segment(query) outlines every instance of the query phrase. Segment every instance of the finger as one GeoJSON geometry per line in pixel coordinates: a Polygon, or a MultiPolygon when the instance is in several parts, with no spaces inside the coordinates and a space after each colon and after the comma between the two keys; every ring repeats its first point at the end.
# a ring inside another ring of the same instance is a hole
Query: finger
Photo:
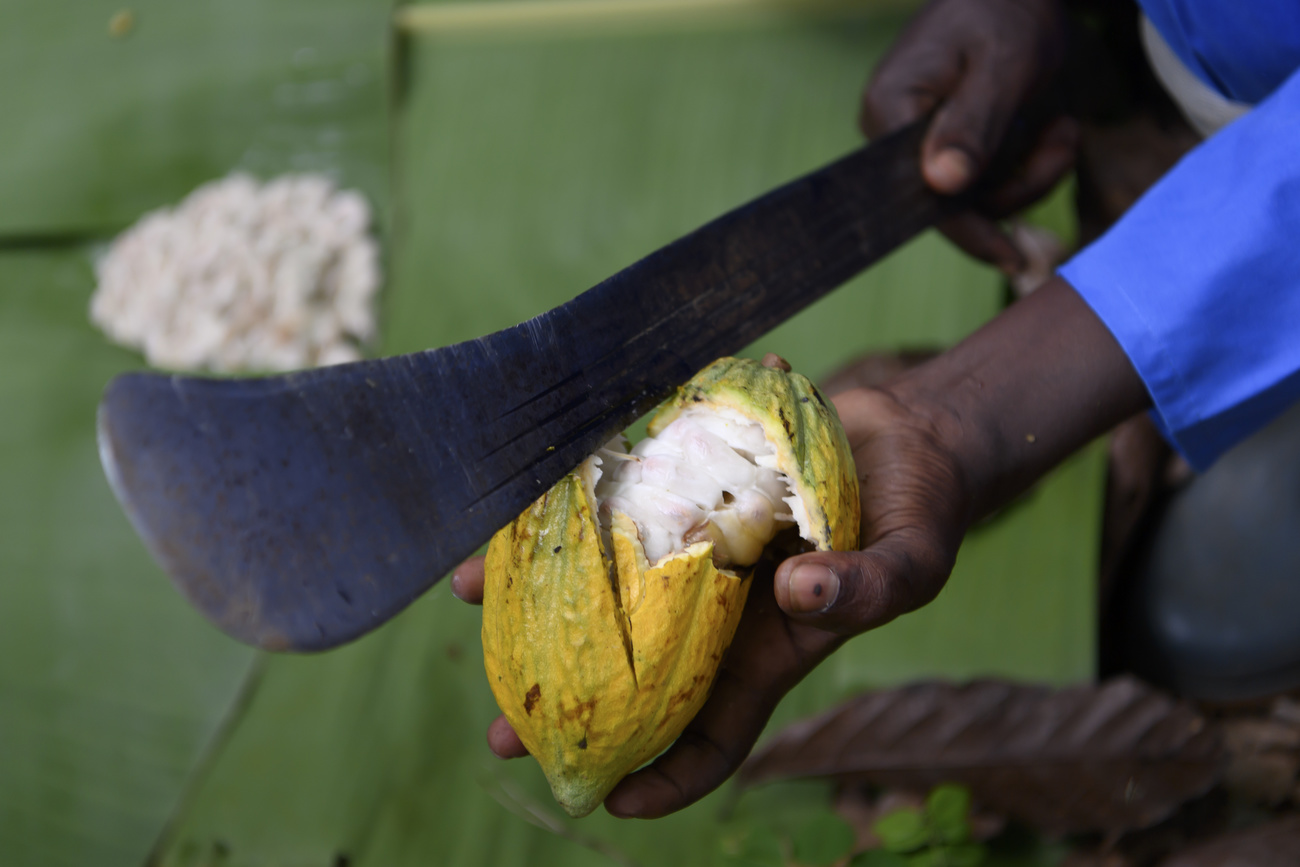
{"type": "Polygon", "coordinates": [[[911,529],[893,532],[862,552],[816,552],[789,559],[778,568],[774,588],[775,598],[782,609],[793,619],[819,629],[851,635],[882,625],[931,601],[939,592],[952,569],[955,548],[919,530],[911,529]]]}
{"type": "Polygon", "coordinates": [[[709,701],[669,750],[649,766],[628,776],[607,796],[605,804],[608,813],[623,818],[658,818],[686,807],[708,794],[728,779],[739,767],[752,748],[776,703],[748,690],[731,674],[720,671],[709,701]]]}
{"type": "Polygon", "coordinates": [[[1014,175],[990,192],[980,196],[977,210],[967,211],[940,222],[939,227],[945,236],[969,255],[994,265],[1010,277],[1023,272],[1027,265],[1023,252],[994,220],[1016,213],[1039,199],[1053,188],[1074,163],[1079,132],[1078,123],[1072,118],[1062,116],[1053,121],[1041,134],[1033,150],[1014,175]]]}
{"type": "Polygon", "coordinates": [[[996,222],[974,211],[966,211],[940,221],[937,226],[944,235],[967,254],[993,265],[1009,276],[1020,273],[1027,265],[1022,253],[1006,233],[999,228],[996,222]]]}
{"type": "Polygon", "coordinates": [[[484,557],[472,557],[456,567],[451,578],[451,590],[454,596],[463,601],[473,604],[481,604],[483,597],[483,587],[485,578],[484,567],[484,557]]]}
{"type": "Polygon", "coordinates": [[[488,745],[492,752],[501,759],[521,758],[528,755],[528,751],[518,736],[504,716],[498,716],[489,726],[487,734],[488,745]]]}
{"type": "Polygon", "coordinates": [[[1040,134],[1032,150],[1013,175],[988,193],[980,197],[980,210],[994,217],[1001,217],[1016,213],[1032,204],[1049,192],[1074,165],[1080,132],[1078,121],[1068,116],[1060,116],[1051,122],[1040,134]]]}
{"type": "Polygon", "coordinates": [[[928,184],[939,193],[952,194],[965,190],[986,168],[1003,137],[1016,107],[1023,99],[1023,89],[1007,85],[1019,77],[978,56],[970,60],[966,72],[951,95],[936,112],[922,147],[922,170],[928,184]]]}
{"type": "Polygon", "coordinates": [[[955,84],[959,71],[954,53],[942,50],[942,46],[932,46],[928,43],[915,46],[901,41],[894,51],[877,68],[862,96],[859,118],[860,129],[870,139],[874,139],[906,125],[932,111],[941,99],[944,92],[955,84]]]}
{"type": "Polygon", "coordinates": [[[762,731],[778,702],[805,674],[843,642],[841,637],[788,622],[774,602],[770,573],[765,580],[755,577],[738,631],[720,669],[707,702],[671,747],[649,766],[625,778],[606,799],[606,810],[619,817],[657,818],[690,805],[718,787],[738,769],[762,731]]]}

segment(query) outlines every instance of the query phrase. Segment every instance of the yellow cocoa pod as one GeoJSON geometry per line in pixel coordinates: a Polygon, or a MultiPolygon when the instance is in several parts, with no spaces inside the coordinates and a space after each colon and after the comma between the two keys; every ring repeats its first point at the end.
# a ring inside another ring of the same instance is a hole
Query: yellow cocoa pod
{"type": "Polygon", "coordinates": [[[703,705],[737,625],[750,585],[750,566],[777,531],[796,527],[810,548],[848,550],[857,546],[859,527],[857,479],[848,445],[835,410],[804,377],[747,360],[724,358],[702,371],[661,407],[649,425],[650,438],[628,453],[613,445],[599,451],[492,538],[487,554],[482,635],[488,681],[506,718],[545,773],[557,801],[574,817],[589,814],[621,779],[671,744],[703,705]]]}

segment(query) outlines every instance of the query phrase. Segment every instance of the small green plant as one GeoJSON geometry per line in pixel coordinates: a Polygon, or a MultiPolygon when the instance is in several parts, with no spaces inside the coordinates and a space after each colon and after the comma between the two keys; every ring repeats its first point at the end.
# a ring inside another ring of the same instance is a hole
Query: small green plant
{"type": "Polygon", "coordinates": [[[904,808],[885,815],[873,824],[872,830],[882,842],[882,848],[859,854],[852,862],[853,867],[977,867],[984,862],[987,853],[983,845],[970,840],[971,829],[968,818],[971,800],[969,791],[960,785],[944,784],[930,791],[923,810],[904,808]]]}

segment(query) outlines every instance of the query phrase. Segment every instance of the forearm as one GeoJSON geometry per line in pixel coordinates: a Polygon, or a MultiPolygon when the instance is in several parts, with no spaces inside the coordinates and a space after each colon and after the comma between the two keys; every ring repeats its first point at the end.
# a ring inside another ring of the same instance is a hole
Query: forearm
{"type": "Polygon", "coordinates": [[[959,466],[972,522],[1009,501],[1077,449],[1126,418],[1150,406],[1149,395],[1121,347],[1101,320],[1066,282],[1058,276],[944,354],[899,378],[888,389],[899,402],[926,417],[959,466]]]}

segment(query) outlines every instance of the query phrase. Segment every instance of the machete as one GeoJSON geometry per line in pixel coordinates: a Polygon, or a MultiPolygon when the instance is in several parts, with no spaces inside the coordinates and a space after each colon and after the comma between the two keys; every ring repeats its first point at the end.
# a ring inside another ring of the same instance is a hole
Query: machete
{"type": "Polygon", "coordinates": [[[919,173],[922,125],[917,123],[739,207],[642,259],[558,308],[506,330],[450,347],[264,378],[221,379],[129,372],[108,384],[98,414],[99,452],[112,488],[151,553],[188,599],[222,630],[243,641],[272,650],[317,651],[354,639],[397,614],[596,449],[715,358],[736,352],[960,206],[928,190],[919,173]]]}

